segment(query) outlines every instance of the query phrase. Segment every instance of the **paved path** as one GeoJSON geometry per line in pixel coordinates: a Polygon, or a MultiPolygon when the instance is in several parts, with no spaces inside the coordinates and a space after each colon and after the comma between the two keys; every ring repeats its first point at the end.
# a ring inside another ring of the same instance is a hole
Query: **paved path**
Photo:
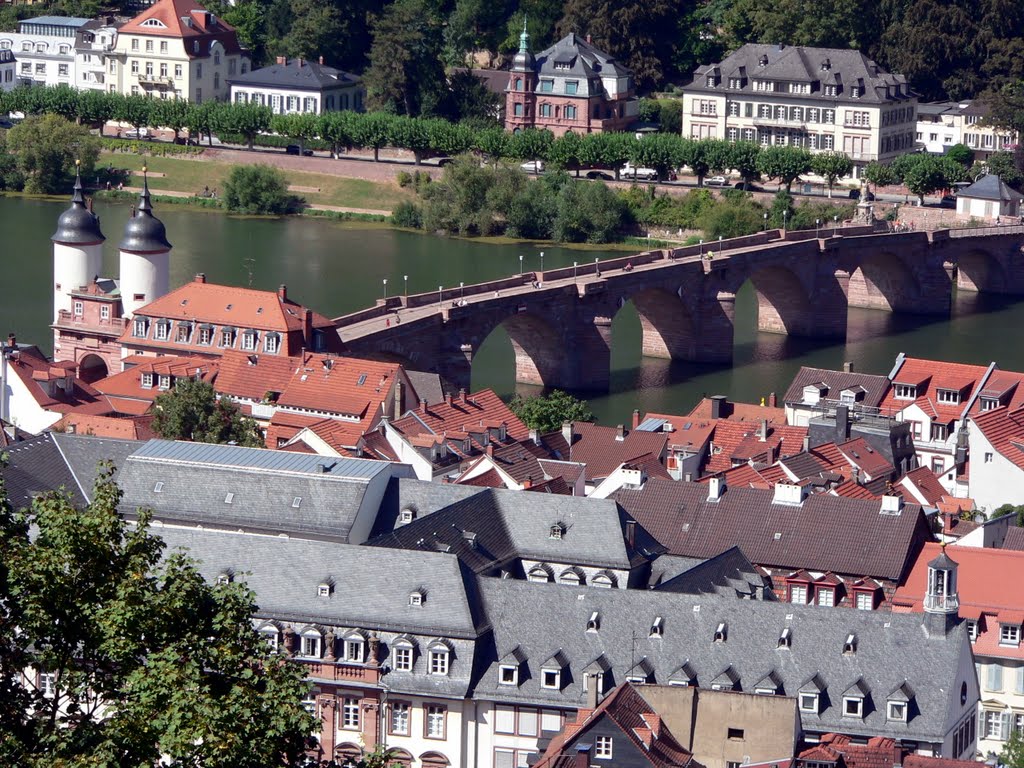
{"type": "MultiPolygon", "coordinates": [[[[370,209],[366,209],[320,204],[308,204],[305,208],[316,210],[386,216],[390,216],[392,212],[387,210],[370,209]]],[[[175,190],[151,189],[151,193],[156,195],[177,198],[191,198],[195,196],[194,194],[175,190]]],[[[141,187],[123,186],[120,191],[139,193],[141,192],[141,187]]]]}

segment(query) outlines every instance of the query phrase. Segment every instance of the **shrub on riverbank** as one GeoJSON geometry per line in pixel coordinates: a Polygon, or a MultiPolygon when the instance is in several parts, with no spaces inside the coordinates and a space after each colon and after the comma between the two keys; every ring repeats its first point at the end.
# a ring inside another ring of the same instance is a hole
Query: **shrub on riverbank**
{"type": "Polygon", "coordinates": [[[224,202],[227,209],[232,212],[247,214],[264,214],[279,215],[296,212],[301,208],[304,201],[288,192],[288,184],[285,176],[279,169],[266,165],[259,164],[248,166],[237,166],[233,168],[225,185],[224,202]]]}

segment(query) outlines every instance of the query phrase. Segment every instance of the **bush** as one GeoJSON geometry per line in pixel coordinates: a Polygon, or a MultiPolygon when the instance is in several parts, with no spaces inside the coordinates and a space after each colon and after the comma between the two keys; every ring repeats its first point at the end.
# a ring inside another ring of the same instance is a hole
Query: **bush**
{"type": "Polygon", "coordinates": [[[856,211],[856,205],[852,203],[837,205],[824,202],[806,201],[796,208],[790,220],[790,228],[795,229],[811,229],[816,227],[816,221],[820,220],[823,226],[833,226],[837,217],[839,222],[851,219],[856,211]]]}
{"type": "Polygon", "coordinates": [[[413,175],[405,171],[400,171],[396,176],[396,181],[401,188],[405,188],[409,186],[413,183],[413,175]]]}
{"type": "Polygon", "coordinates": [[[423,220],[422,211],[419,206],[407,201],[403,201],[395,207],[390,218],[390,223],[396,226],[417,229],[421,228],[423,224],[423,220]]]}
{"type": "Polygon", "coordinates": [[[303,201],[288,193],[286,176],[279,170],[267,165],[252,165],[250,166],[237,166],[233,168],[225,186],[224,203],[228,210],[236,213],[281,215],[294,212],[299,209],[303,201]]]}
{"type": "Polygon", "coordinates": [[[122,153],[157,156],[193,156],[202,154],[205,148],[198,146],[182,145],[164,142],[156,142],[110,138],[100,138],[100,145],[103,150],[116,153],[122,153]]]}
{"type": "Polygon", "coordinates": [[[715,240],[721,237],[725,238],[738,237],[755,233],[764,227],[763,210],[751,200],[723,200],[703,213],[699,220],[699,226],[704,232],[706,240],[715,240]]]}

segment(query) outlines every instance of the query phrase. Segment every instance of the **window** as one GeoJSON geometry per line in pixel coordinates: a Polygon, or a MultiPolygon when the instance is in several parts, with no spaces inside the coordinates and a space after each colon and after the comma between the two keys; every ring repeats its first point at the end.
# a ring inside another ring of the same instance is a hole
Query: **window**
{"type": "Polygon", "coordinates": [[[55,677],[54,673],[48,673],[44,672],[39,674],[39,685],[38,687],[41,694],[46,697],[50,697],[54,696],[56,691],[55,682],[55,677]]]}
{"type": "Polygon", "coordinates": [[[146,52],[152,52],[153,50],[153,41],[151,40],[146,40],[145,43],[145,48],[146,52]]]}
{"type": "Polygon", "coordinates": [[[843,702],[843,716],[858,717],[862,716],[863,708],[863,699],[859,697],[844,697],[843,702]]]}
{"type": "Polygon", "coordinates": [[[168,66],[166,62],[162,62],[160,65],[160,76],[165,79],[168,75],[168,66]]]}
{"type": "Polygon", "coordinates": [[[141,386],[144,388],[152,388],[154,376],[152,372],[146,372],[141,375],[141,386]]]}
{"type": "Polygon", "coordinates": [[[273,652],[278,651],[279,635],[277,628],[273,626],[265,626],[259,630],[268,647],[273,652]]]}
{"type": "Polygon", "coordinates": [[[834,607],[835,603],[835,590],[831,588],[825,588],[819,587],[817,590],[817,603],[819,606],[830,607],[834,607]]]}
{"type": "Polygon", "coordinates": [[[268,333],[264,338],[264,351],[271,354],[276,354],[280,348],[280,335],[275,333],[268,333]]]}
{"type": "Polygon", "coordinates": [[[556,690],[560,688],[560,671],[558,670],[544,669],[546,670],[542,670],[542,679],[541,684],[543,688],[556,690]]]}
{"type": "Polygon", "coordinates": [[[1002,712],[985,711],[983,715],[982,736],[987,739],[1004,740],[1008,737],[1008,718],[1002,712]]]}
{"type": "Polygon", "coordinates": [[[937,398],[939,403],[954,404],[959,404],[960,400],[960,392],[955,390],[943,389],[937,389],[937,398]]]}
{"type": "Polygon", "coordinates": [[[410,705],[405,702],[392,702],[390,706],[389,729],[389,733],[393,735],[409,735],[410,717],[410,705]]]}
{"type": "Polygon", "coordinates": [[[413,665],[413,649],[411,645],[405,644],[394,647],[394,669],[398,671],[412,671],[413,665]]]}
{"type": "Polygon", "coordinates": [[[972,642],[976,641],[978,636],[978,620],[967,620],[966,624],[969,637],[972,642]]]}
{"type": "Polygon", "coordinates": [[[499,684],[504,685],[517,685],[518,681],[518,667],[511,665],[501,665],[499,669],[499,684]]]}
{"type": "Polygon", "coordinates": [[[74,315],[79,317],[83,316],[84,312],[84,305],[82,301],[75,300],[73,304],[73,311],[74,315]]]}
{"type": "Polygon", "coordinates": [[[596,739],[594,756],[595,758],[604,759],[611,759],[613,756],[613,742],[612,737],[606,736],[598,736],[596,739]]]}
{"type": "Polygon", "coordinates": [[[100,305],[100,320],[110,320],[110,306],[106,304],[100,305]]]}
{"type": "Polygon", "coordinates": [[[873,610],[874,606],[874,595],[870,592],[858,592],[856,595],[856,608],[859,610],[873,610]]]}
{"type": "Polygon", "coordinates": [[[889,701],[887,709],[887,719],[891,721],[896,721],[905,722],[907,718],[907,704],[904,702],[889,701]]]}
{"type": "MultiPolygon", "coordinates": [[[[944,441],[947,437],[947,426],[944,424],[930,424],[930,437],[932,441],[944,441]]],[[[939,460],[940,466],[942,463],[941,458],[939,460]]],[[[941,472],[941,465],[939,470],[941,472]]]]}
{"type": "Polygon", "coordinates": [[[361,638],[351,638],[345,640],[344,647],[345,660],[354,663],[363,663],[364,643],[361,638]]]}
{"type": "Polygon", "coordinates": [[[46,70],[46,65],[42,63],[35,63],[35,74],[45,74],[46,70]]]}
{"type": "Polygon", "coordinates": [[[196,78],[198,79],[202,79],[203,75],[202,65],[203,64],[199,63],[196,66],[196,78]]]}
{"type": "Polygon", "coordinates": [[[176,63],[174,70],[174,74],[176,78],[182,78],[182,65],[176,63]]]}
{"type": "Polygon", "coordinates": [[[517,102],[514,106],[514,115],[518,117],[523,116],[523,104],[517,102]]]}
{"type": "Polygon", "coordinates": [[[146,72],[146,76],[150,78],[153,76],[154,71],[153,62],[146,62],[145,67],[146,72]]]}
{"type": "Polygon", "coordinates": [[[431,649],[429,653],[429,664],[430,674],[439,675],[447,675],[449,668],[449,652],[445,649],[431,649]]]}
{"type": "Polygon", "coordinates": [[[171,376],[164,374],[160,374],[158,381],[158,385],[161,390],[166,390],[170,389],[172,381],[171,376]]]}
{"type": "Polygon", "coordinates": [[[916,399],[916,385],[897,384],[894,384],[894,398],[902,400],[911,400],[916,399]]]}
{"type": "Polygon", "coordinates": [[[577,117],[577,106],[565,106],[565,118],[568,120],[575,120],[577,117]]]}
{"type": "Polygon", "coordinates": [[[799,705],[800,711],[804,712],[817,713],[818,709],[818,695],[811,693],[802,693],[799,697],[799,705]]]}
{"type": "Polygon", "coordinates": [[[215,51],[214,56],[214,65],[219,66],[221,62],[221,55],[219,51],[215,51]]]}
{"type": "Polygon", "coordinates": [[[578,92],[579,82],[574,80],[570,80],[565,82],[565,93],[568,95],[576,95],[578,92]]]}
{"type": "Polygon", "coordinates": [[[233,329],[227,328],[221,330],[220,339],[220,347],[230,347],[233,345],[234,337],[234,333],[233,329]]]}
{"type": "Polygon", "coordinates": [[[807,604],[808,592],[807,585],[793,585],[789,586],[790,598],[789,602],[804,605],[802,604],[807,604]]]}
{"type": "Polygon", "coordinates": [[[1000,645],[1019,645],[1020,641],[1020,625],[1000,624],[1000,645]]]}
{"type": "Polygon", "coordinates": [[[241,349],[247,351],[253,351],[256,349],[257,333],[252,330],[246,330],[241,337],[241,349]]]}
{"type": "Polygon", "coordinates": [[[192,331],[192,327],[190,323],[179,323],[177,327],[175,341],[178,343],[188,343],[190,340],[192,331]]]}
{"type": "Polygon", "coordinates": [[[447,710],[445,706],[432,704],[426,706],[425,731],[425,737],[432,739],[444,739],[446,731],[446,718],[447,710]]]}
{"type": "Polygon", "coordinates": [[[341,722],[341,727],[350,730],[358,730],[360,727],[360,709],[359,700],[355,698],[348,698],[343,699],[341,722]]]}
{"type": "Polygon", "coordinates": [[[200,327],[198,342],[201,345],[208,346],[212,343],[213,331],[212,327],[200,327]]]}
{"type": "Polygon", "coordinates": [[[984,397],[980,397],[980,410],[983,412],[989,411],[999,407],[999,402],[997,398],[984,397]]]}
{"type": "Polygon", "coordinates": [[[68,77],[68,64],[58,64],[58,76],[68,77]]]}
{"type": "Polygon", "coordinates": [[[731,740],[744,740],[744,730],[737,728],[727,728],[727,738],[731,740]]]}
{"type": "Polygon", "coordinates": [[[309,658],[320,658],[321,654],[321,647],[322,639],[320,634],[314,631],[310,631],[302,635],[301,640],[300,655],[309,658]]]}

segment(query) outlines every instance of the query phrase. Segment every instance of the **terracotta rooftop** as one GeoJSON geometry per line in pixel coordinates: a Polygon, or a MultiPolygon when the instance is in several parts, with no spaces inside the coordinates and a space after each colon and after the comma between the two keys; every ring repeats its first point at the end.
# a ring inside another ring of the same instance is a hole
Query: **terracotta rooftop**
{"type": "Polygon", "coordinates": [[[982,413],[972,414],[971,419],[975,425],[997,452],[1020,469],[1024,469],[1024,407],[1012,410],[1007,407],[1001,407],[982,413]]]}
{"type": "Polygon", "coordinates": [[[49,362],[36,346],[20,346],[9,358],[9,370],[20,379],[39,407],[45,410],[58,413],[78,412],[96,414],[110,413],[112,409],[109,404],[95,388],[76,376],[77,365],[69,361],[49,362]]]}
{"type": "Polygon", "coordinates": [[[772,464],[781,457],[794,455],[803,451],[803,441],[807,434],[807,427],[768,425],[761,437],[762,425],[751,422],[738,422],[720,419],[716,422],[712,442],[712,450],[708,458],[705,472],[711,473],[723,471],[733,467],[734,463],[759,462],[765,464],[772,464]]]}
{"type": "Polygon", "coordinates": [[[219,393],[235,397],[260,401],[268,391],[282,392],[290,380],[298,364],[298,359],[271,355],[266,355],[228,350],[222,355],[215,387],[219,393]]]}
{"type": "Polygon", "coordinates": [[[618,427],[605,427],[585,422],[574,422],[572,426],[573,437],[569,460],[587,465],[587,478],[592,481],[603,479],[621,465],[651,454],[659,459],[663,459],[669,438],[668,434],[638,430],[623,430],[620,439],[618,427]]]}
{"type": "Polygon", "coordinates": [[[185,49],[190,56],[209,54],[208,41],[217,40],[221,42],[228,53],[238,53],[240,49],[234,28],[193,0],[159,0],[150,7],[120,27],[119,32],[123,34],[132,34],[182,38],[207,42],[206,46],[200,48],[197,55],[190,46],[185,49]]]}
{"type": "Polygon", "coordinates": [[[798,766],[810,763],[834,763],[840,768],[891,768],[902,764],[903,768],[976,768],[980,764],[975,761],[940,758],[913,753],[905,755],[905,749],[898,746],[894,739],[876,736],[869,738],[866,744],[854,744],[846,734],[825,734],[820,737],[820,742],[797,755],[798,766]]]}
{"type": "Polygon", "coordinates": [[[132,417],[120,417],[73,413],[69,413],[53,426],[54,431],[94,436],[100,438],[112,438],[143,441],[158,437],[151,427],[152,416],[132,417]]]}
{"type": "MultiPolygon", "coordinates": [[[[782,425],[786,423],[786,416],[784,408],[725,400],[721,404],[721,411],[718,418],[740,421],[755,421],[763,419],[773,423],[782,425]]],[[[714,399],[705,397],[694,407],[688,415],[688,420],[701,419],[713,419],[714,399]]]]}
{"type": "Polygon", "coordinates": [[[168,376],[174,378],[194,378],[198,375],[203,381],[212,382],[218,372],[218,361],[207,358],[170,356],[150,357],[135,355],[123,359],[122,363],[128,368],[96,382],[92,385],[106,397],[116,412],[132,415],[139,415],[148,411],[156,397],[164,392],[160,387],[160,376],[168,376]],[[143,386],[144,373],[148,375],[149,386],[143,386]]]}
{"type": "Polygon", "coordinates": [[[932,470],[925,466],[919,466],[904,475],[896,484],[907,489],[906,498],[909,493],[909,499],[924,505],[935,506],[947,493],[932,470]]]}
{"type": "Polygon", "coordinates": [[[892,378],[893,385],[904,384],[917,387],[916,399],[912,400],[897,398],[895,385],[890,387],[881,403],[882,408],[901,411],[914,402],[934,419],[946,423],[957,420],[964,410],[969,399],[984,378],[989,367],[907,357],[902,363],[892,378]],[[938,392],[941,388],[960,392],[960,402],[955,404],[939,403],[938,392]]]}
{"type": "Polygon", "coordinates": [[[855,438],[837,446],[839,451],[849,464],[858,468],[872,479],[890,476],[895,470],[894,466],[890,463],[886,457],[877,451],[863,438],[855,438]]]}

